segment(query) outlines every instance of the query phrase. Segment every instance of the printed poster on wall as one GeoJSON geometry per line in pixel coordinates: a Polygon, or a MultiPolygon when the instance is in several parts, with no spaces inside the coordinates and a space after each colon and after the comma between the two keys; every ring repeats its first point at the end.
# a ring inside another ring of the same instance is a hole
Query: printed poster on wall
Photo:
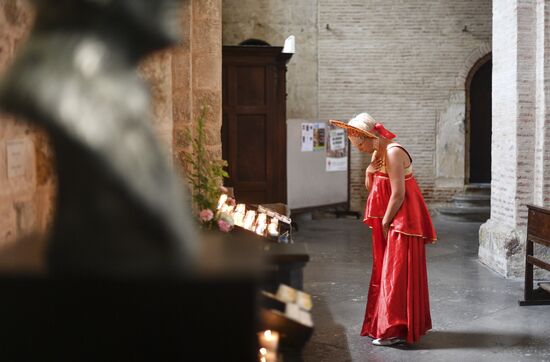
{"type": "Polygon", "coordinates": [[[325,133],[326,123],[302,123],[302,133],[301,150],[302,152],[321,151],[325,150],[326,137],[325,133]]]}
{"type": "Polygon", "coordinates": [[[313,131],[313,124],[311,123],[302,123],[301,151],[304,152],[308,152],[313,151],[314,144],[313,139],[314,132],[313,131]]]}
{"type": "Polygon", "coordinates": [[[314,123],[313,126],[313,147],[314,151],[324,151],[325,149],[325,130],[326,124],[324,123],[314,123]]]}
{"type": "Polygon", "coordinates": [[[347,157],[347,135],[344,129],[329,125],[328,132],[328,139],[326,143],[326,172],[347,171],[347,166],[348,162],[347,157]]]}

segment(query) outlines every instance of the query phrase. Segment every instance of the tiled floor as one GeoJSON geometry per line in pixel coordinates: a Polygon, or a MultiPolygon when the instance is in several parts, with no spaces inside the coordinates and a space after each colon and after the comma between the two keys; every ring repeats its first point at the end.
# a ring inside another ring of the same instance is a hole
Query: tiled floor
{"type": "Polygon", "coordinates": [[[550,306],[518,307],[518,300],[522,298],[523,282],[507,280],[494,273],[477,261],[478,223],[448,221],[436,218],[435,223],[439,241],[434,245],[427,245],[430,297],[433,328],[417,345],[397,347],[377,347],[370,345],[370,338],[358,336],[363,318],[371,267],[370,230],[359,221],[351,219],[328,219],[304,221],[300,222],[300,231],[294,234],[295,242],[306,243],[312,260],[306,268],[304,289],[314,296],[314,309],[315,333],[303,352],[304,361],[318,362],[365,361],[550,361],[550,306]]]}

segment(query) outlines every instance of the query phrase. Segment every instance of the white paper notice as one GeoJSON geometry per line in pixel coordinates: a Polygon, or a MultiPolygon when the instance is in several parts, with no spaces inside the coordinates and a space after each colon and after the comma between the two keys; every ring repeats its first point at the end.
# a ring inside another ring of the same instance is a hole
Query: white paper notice
{"type": "Polygon", "coordinates": [[[7,172],[8,178],[14,178],[24,176],[25,172],[25,141],[21,139],[19,140],[13,140],[7,141],[7,172]]]}
{"type": "Polygon", "coordinates": [[[314,145],[313,138],[313,130],[314,128],[312,123],[302,123],[302,128],[301,151],[304,152],[309,152],[313,151],[313,143],[314,145]]]}
{"type": "Polygon", "coordinates": [[[337,158],[333,158],[327,157],[326,160],[326,171],[330,172],[337,171],[346,171],[347,169],[347,157],[337,158]]]}
{"type": "Polygon", "coordinates": [[[345,131],[342,129],[335,129],[330,131],[330,149],[334,151],[341,150],[345,149],[346,145],[345,140],[346,142],[346,138],[345,131]]]}
{"type": "Polygon", "coordinates": [[[326,172],[346,171],[348,162],[347,153],[348,155],[348,143],[346,131],[331,124],[329,127],[327,146],[326,144],[326,172]]]}

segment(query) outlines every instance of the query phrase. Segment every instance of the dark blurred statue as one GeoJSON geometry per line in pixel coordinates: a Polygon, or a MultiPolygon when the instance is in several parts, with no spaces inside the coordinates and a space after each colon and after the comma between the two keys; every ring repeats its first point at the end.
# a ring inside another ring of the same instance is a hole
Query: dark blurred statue
{"type": "Polygon", "coordinates": [[[139,60],[154,51],[173,44],[179,38],[179,1],[171,0],[33,0],[37,10],[36,22],[29,39],[0,85],[0,107],[44,128],[52,139],[58,174],[58,195],[55,218],[48,248],[48,266],[55,275],[89,275],[124,276],[177,275],[192,268],[196,246],[191,218],[179,182],[159,146],[150,126],[150,95],[147,87],[137,74],[136,67],[139,60]]]}

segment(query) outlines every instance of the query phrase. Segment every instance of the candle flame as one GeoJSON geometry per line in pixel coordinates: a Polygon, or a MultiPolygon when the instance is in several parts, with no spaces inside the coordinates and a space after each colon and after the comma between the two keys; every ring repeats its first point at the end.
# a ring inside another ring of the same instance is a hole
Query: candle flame
{"type": "Polygon", "coordinates": [[[267,355],[267,349],[265,348],[260,348],[260,354],[263,356],[267,355]]]}
{"type": "Polygon", "coordinates": [[[267,330],[264,332],[264,336],[269,339],[271,339],[272,335],[272,334],[271,330],[267,330]]]}

